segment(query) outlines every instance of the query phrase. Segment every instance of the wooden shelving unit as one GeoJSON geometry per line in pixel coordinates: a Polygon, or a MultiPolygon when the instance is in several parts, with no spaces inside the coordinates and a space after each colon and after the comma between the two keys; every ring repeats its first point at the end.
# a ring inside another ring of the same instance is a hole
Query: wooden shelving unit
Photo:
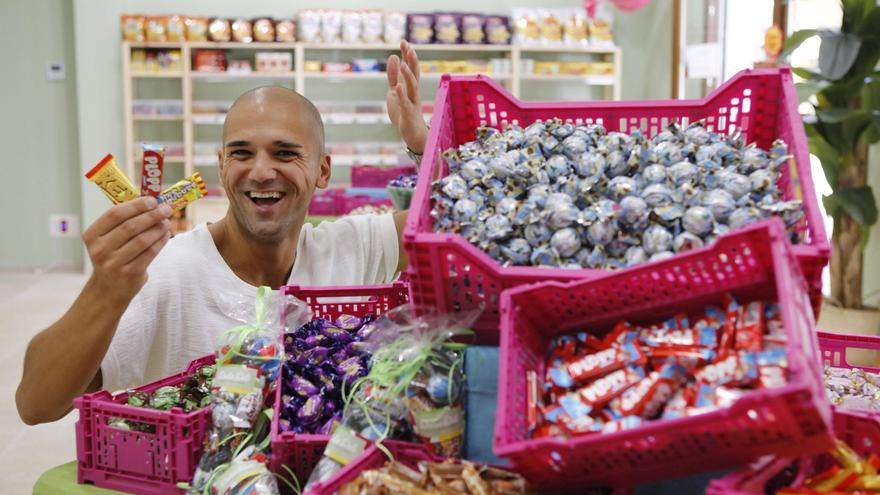
{"type": "MultiPolygon", "coordinates": [[[[183,174],[188,176],[198,169],[216,170],[216,155],[195,155],[194,137],[200,129],[221,126],[225,117],[223,113],[193,113],[194,85],[234,85],[277,82],[288,86],[307,96],[315,89],[331,84],[370,85],[365,91],[374,100],[384,100],[384,88],[378,88],[387,75],[381,72],[322,73],[304,71],[306,60],[341,61],[347,62],[354,58],[384,58],[400,49],[397,44],[347,44],[200,42],[161,43],[124,41],[122,45],[123,103],[126,148],[124,167],[129,176],[136,179],[138,174],[136,144],[142,140],[140,125],[179,126],[184,149],[183,157],[168,157],[166,163],[183,163],[183,174]],[[232,52],[253,51],[281,51],[292,53],[293,70],[288,72],[266,72],[234,73],[200,72],[192,70],[193,53],[200,49],[218,49],[232,52]],[[183,111],[182,115],[133,115],[133,102],[139,95],[141,86],[159,84],[167,86],[178,80],[183,111]],[[182,69],[162,72],[132,71],[131,57],[133,49],[180,50],[182,69]]],[[[505,58],[510,61],[510,74],[486,74],[503,84],[518,98],[524,84],[583,84],[586,88],[599,87],[605,99],[619,100],[621,96],[621,51],[619,47],[529,47],[513,45],[414,45],[424,60],[451,60],[505,58]],[[548,55],[557,54],[569,60],[611,62],[614,67],[614,75],[522,74],[522,60],[526,58],[546,59],[548,55]]],[[[364,126],[391,125],[387,115],[376,113],[324,113],[325,125],[364,126]]],[[[397,165],[390,155],[367,154],[363,155],[334,155],[333,166],[346,167],[359,163],[370,163],[376,165],[397,165]]],[[[435,86],[442,74],[422,72],[422,79],[428,86],[435,86]]],[[[219,203],[225,202],[225,198],[209,198],[212,212],[220,211],[219,203]]],[[[204,214],[188,214],[191,227],[193,219],[203,220],[204,214]]],[[[588,92],[583,99],[595,97],[588,92]]],[[[230,101],[236,97],[237,93],[228,96],[230,101]]],[[[423,101],[431,100],[423,94],[423,101]]]]}

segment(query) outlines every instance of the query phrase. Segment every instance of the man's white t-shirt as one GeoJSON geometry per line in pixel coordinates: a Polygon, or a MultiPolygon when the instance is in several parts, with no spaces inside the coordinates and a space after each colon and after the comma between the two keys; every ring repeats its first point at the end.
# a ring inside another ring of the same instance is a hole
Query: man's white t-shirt
{"type": "MultiPolygon", "coordinates": [[[[124,313],[101,367],[104,388],[113,391],[141,385],[183,370],[194,359],[213,352],[219,333],[243,323],[225,315],[219,305],[220,291],[238,293],[248,298],[255,297],[257,289],[238,278],[221,256],[205,223],[188,232],[172,238],[148,268],[148,281],[124,313]]],[[[295,261],[288,283],[305,286],[389,284],[395,276],[399,257],[398,238],[393,216],[389,215],[369,215],[348,217],[332,222],[323,222],[317,227],[305,223],[299,237],[295,261]]]]}

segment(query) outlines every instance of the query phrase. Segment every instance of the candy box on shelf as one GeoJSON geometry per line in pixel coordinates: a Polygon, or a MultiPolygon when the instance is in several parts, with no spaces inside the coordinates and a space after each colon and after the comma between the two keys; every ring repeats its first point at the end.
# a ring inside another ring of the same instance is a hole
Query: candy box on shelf
{"type": "Polygon", "coordinates": [[[606,130],[628,133],[639,129],[646,137],[656,136],[674,121],[684,125],[703,120],[708,131],[729,134],[740,129],[745,140],[767,150],[776,138],[785,142],[793,159],[783,165],[777,185],[786,199],[802,199],[805,218],[804,242],[793,247],[808,283],[814,307],[817,311],[821,293],[820,275],[830,252],[810,173],[809,155],[790,69],[747,70],[739,73],[704,99],[631,102],[526,103],[518,101],[492,80],[483,76],[445,76],[441,79],[418,181],[404,233],[404,244],[409,256],[413,303],[419,308],[434,308],[440,311],[456,311],[478,308],[484,310],[476,329],[490,331],[497,327],[500,316],[498,309],[501,291],[518,285],[547,280],[567,280],[600,276],[604,270],[573,270],[524,266],[502,266],[459,234],[435,233],[431,198],[432,182],[449,174],[446,162],[441,156],[444,151],[474,140],[478,126],[485,125],[501,130],[510,123],[525,127],[534,122],[558,118],[573,124],[602,124],[606,130]]]}
{"type": "MultiPolygon", "coordinates": [[[[129,392],[112,395],[105,390],[77,397],[73,402],[80,416],[76,424],[78,482],[132,493],[153,495],[182,493],[176,483],[190,481],[202,453],[204,437],[211,423],[211,409],[207,407],[187,413],[179,408],[163,411],[126,405],[129,392]],[[146,426],[154,432],[127,430],[111,425],[117,419],[146,426]]],[[[134,389],[138,391],[151,392],[165,386],[175,386],[184,383],[188,376],[203,366],[214,364],[214,355],[209,355],[190,362],[186,371],[134,389]]]]}
{"type": "MultiPolygon", "coordinates": [[[[307,303],[312,312],[312,317],[332,320],[342,315],[361,317],[372,314],[377,316],[408,302],[408,289],[406,284],[399,282],[387,285],[348,287],[312,287],[286,286],[282,287],[282,294],[291,295],[307,303]]],[[[275,408],[271,428],[271,442],[272,454],[269,467],[278,475],[290,476],[284,466],[294,473],[301,486],[305,483],[314,467],[321,458],[330,435],[302,434],[281,431],[279,424],[279,408],[283,402],[282,397],[282,387],[279,382],[275,392],[275,408]]],[[[279,376],[283,379],[283,373],[279,376]]]]}
{"type": "Polygon", "coordinates": [[[548,282],[506,290],[502,296],[501,345],[498,417],[496,421],[494,450],[537,486],[564,489],[597,484],[632,485],[739,465],[765,454],[798,454],[823,451],[831,445],[830,410],[823,387],[809,294],[779,219],[767,220],[730,234],[708,247],[665,260],[644,264],[594,279],[570,283],[548,282]],[[745,392],[728,407],[711,408],[708,412],[643,422],[638,427],[607,433],[586,433],[562,440],[555,437],[532,438],[529,433],[527,373],[534,371],[542,384],[545,373],[545,356],[552,337],[583,331],[600,338],[622,320],[637,325],[654,325],[681,313],[696,315],[707,306],[722,306],[728,293],[743,305],[753,301],[778,301],[789,376],[784,384],[745,392]]]}

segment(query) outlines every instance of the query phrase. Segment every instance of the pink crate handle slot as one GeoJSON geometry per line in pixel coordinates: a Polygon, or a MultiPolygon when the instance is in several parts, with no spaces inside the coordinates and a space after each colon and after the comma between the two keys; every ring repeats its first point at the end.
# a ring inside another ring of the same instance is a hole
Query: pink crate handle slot
{"type": "Polygon", "coordinates": [[[817,334],[819,340],[820,352],[820,357],[823,363],[834,367],[851,368],[859,368],[874,373],[880,373],[880,368],[861,366],[857,366],[849,364],[846,357],[848,349],[854,349],[880,351],[880,337],[845,334],[838,334],[819,331],[817,334]]]}

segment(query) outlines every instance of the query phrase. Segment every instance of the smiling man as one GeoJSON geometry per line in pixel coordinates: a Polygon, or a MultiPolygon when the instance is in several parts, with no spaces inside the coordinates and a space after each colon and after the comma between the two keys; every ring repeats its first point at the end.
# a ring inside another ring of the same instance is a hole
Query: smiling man
{"type": "MultiPolygon", "coordinates": [[[[25,355],[23,376],[16,393],[16,403],[23,422],[33,424],[57,420],[70,411],[73,397],[102,387],[111,391],[139,385],[184,369],[190,360],[212,352],[219,333],[239,323],[222,312],[224,294],[237,294],[251,300],[260,285],[364,285],[390,282],[408,263],[399,239],[407,212],[391,215],[348,217],[314,227],[304,221],[314,190],[329,185],[332,158],[324,151],[324,130],[320,114],[311,102],[291,89],[266,86],[247,92],[236,100],[226,117],[220,161],[220,177],[230,203],[226,216],[216,223],[201,225],[170,240],[170,209],[147,197],[113,206],[85,231],[83,239],[95,269],[78,297],[61,319],[32,338],[25,355]]],[[[401,43],[402,61],[395,56],[388,57],[388,114],[411,152],[422,153],[427,134],[418,93],[418,60],[412,47],[401,43]]]]}

